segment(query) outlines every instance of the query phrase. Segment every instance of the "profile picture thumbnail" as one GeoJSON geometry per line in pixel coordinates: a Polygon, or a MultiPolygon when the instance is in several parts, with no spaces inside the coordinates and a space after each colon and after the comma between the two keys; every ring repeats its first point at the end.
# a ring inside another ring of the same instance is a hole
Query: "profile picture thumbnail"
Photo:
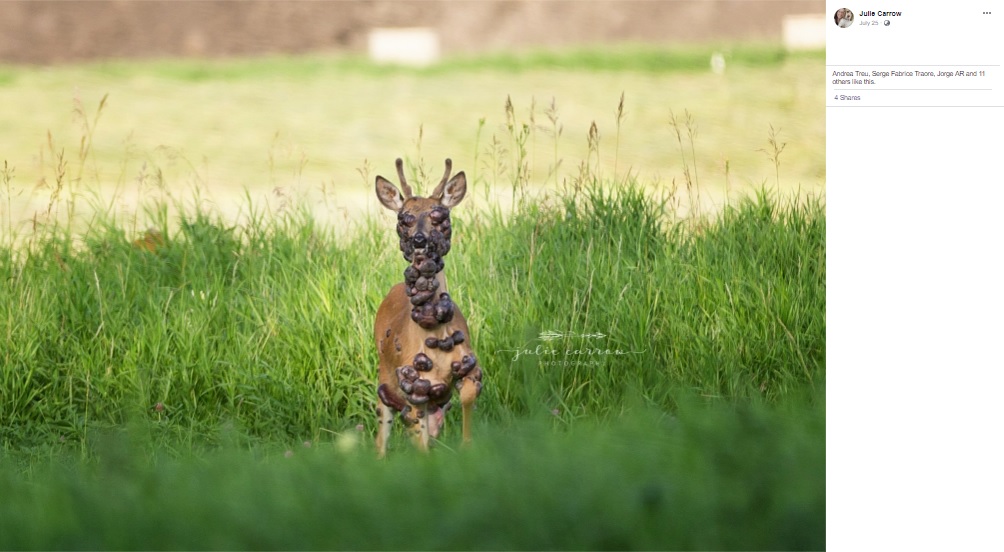
{"type": "Polygon", "coordinates": [[[845,28],[849,27],[853,24],[854,14],[852,10],[847,8],[839,8],[834,14],[834,19],[835,23],[838,27],[845,28]]]}

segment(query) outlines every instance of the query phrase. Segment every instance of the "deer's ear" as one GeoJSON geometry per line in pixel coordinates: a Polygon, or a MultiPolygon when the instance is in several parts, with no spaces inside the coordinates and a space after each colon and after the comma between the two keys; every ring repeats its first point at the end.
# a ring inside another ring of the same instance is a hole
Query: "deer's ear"
{"type": "Polygon", "coordinates": [[[397,187],[381,176],[377,176],[375,183],[375,190],[378,198],[382,205],[391,210],[398,212],[402,209],[404,203],[404,199],[397,187]]]}
{"type": "Polygon", "coordinates": [[[451,208],[460,203],[465,196],[467,187],[465,174],[462,170],[446,183],[442,191],[442,195],[439,199],[440,203],[447,208],[451,208]]]}

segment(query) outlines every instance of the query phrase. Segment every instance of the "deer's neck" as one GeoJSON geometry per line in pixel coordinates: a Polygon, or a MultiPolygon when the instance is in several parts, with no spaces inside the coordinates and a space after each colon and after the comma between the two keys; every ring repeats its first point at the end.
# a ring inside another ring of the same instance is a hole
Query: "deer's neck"
{"type": "Polygon", "coordinates": [[[447,282],[444,270],[436,273],[435,277],[439,284],[437,289],[437,293],[448,293],[447,288],[447,282]]]}
{"type": "Polygon", "coordinates": [[[447,291],[446,280],[442,270],[434,273],[426,272],[429,276],[416,277],[416,272],[406,273],[405,285],[406,291],[412,305],[411,317],[413,322],[428,331],[434,331],[449,323],[453,318],[455,307],[447,291]]]}

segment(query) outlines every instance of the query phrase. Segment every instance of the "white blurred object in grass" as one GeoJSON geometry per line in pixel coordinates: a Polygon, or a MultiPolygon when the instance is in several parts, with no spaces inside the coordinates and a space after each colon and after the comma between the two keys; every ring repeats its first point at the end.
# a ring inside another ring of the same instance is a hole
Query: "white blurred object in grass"
{"type": "Polygon", "coordinates": [[[438,61],[440,54],[439,36],[435,31],[429,28],[375,28],[370,31],[368,38],[368,49],[370,58],[374,61],[382,63],[391,63],[416,66],[425,66],[438,61]]]}
{"type": "Polygon", "coordinates": [[[710,64],[712,72],[719,75],[724,74],[726,66],[725,56],[720,52],[716,52],[712,54],[710,60],[710,64]]]}

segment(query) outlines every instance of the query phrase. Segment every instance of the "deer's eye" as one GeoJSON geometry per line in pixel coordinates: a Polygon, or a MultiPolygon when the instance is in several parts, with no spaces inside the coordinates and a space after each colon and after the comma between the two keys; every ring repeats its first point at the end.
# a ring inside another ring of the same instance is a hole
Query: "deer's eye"
{"type": "Polygon", "coordinates": [[[405,226],[410,227],[414,225],[416,221],[415,215],[408,213],[399,213],[398,217],[399,223],[405,226]]]}
{"type": "Polygon", "coordinates": [[[433,224],[440,224],[449,217],[449,210],[440,206],[436,206],[430,213],[429,217],[433,224]]]}

